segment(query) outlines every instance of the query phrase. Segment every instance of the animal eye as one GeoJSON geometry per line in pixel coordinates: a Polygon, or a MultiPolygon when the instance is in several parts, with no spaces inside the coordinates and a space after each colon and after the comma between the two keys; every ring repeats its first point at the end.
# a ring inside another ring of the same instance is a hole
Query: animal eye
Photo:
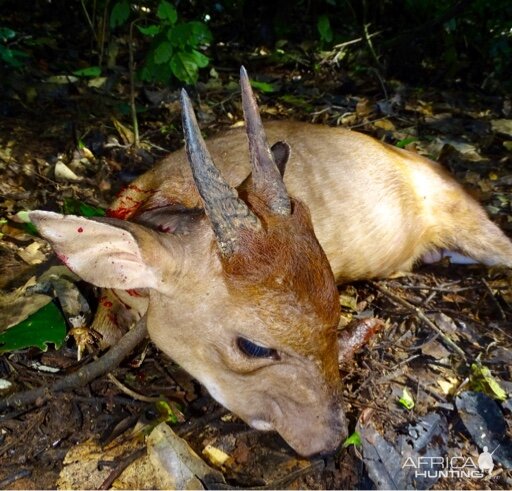
{"type": "Polygon", "coordinates": [[[251,358],[272,358],[277,359],[279,358],[278,354],[276,350],[258,345],[252,342],[247,339],[242,337],[237,337],[237,345],[240,350],[247,356],[251,358]]]}

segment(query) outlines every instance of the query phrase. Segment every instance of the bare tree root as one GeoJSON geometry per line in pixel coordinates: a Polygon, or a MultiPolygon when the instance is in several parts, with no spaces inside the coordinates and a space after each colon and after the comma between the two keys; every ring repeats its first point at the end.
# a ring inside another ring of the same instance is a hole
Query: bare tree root
{"type": "Polygon", "coordinates": [[[10,395],[0,400],[0,410],[12,407],[18,408],[36,403],[40,404],[50,398],[54,393],[69,390],[83,386],[100,376],[116,368],[121,362],[147,335],[146,320],[145,316],[138,321],[136,325],[123,336],[123,338],[104,355],[93,362],[66,376],[58,380],[52,385],[42,387],[10,395]]]}

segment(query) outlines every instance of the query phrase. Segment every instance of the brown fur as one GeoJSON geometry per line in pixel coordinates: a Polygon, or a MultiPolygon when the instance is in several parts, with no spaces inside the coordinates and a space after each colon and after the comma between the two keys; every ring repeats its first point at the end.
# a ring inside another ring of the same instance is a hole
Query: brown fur
{"type": "Polygon", "coordinates": [[[337,313],[326,312],[326,307],[332,307],[337,296],[332,274],[326,257],[313,232],[313,228],[308,210],[299,200],[293,200],[293,210],[291,216],[273,215],[265,215],[254,206],[255,200],[252,200],[253,209],[264,225],[261,232],[244,231],[241,250],[224,260],[224,272],[233,291],[243,295],[259,297],[258,290],[280,290],[294,296],[294,303],[301,306],[307,298],[308,303],[313,302],[315,313],[328,324],[333,325],[337,322],[337,313]],[[317,293],[312,296],[312,291],[317,293]]]}
{"type": "Polygon", "coordinates": [[[338,369],[333,364],[332,347],[336,342],[336,330],[339,320],[338,295],[334,279],[326,257],[314,234],[309,212],[306,206],[297,200],[292,200],[292,214],[288,216],[268,214],[268,209],[253,194],[249,200],[253,210],[263,223],[263,230],[259,232],[245,231],[241,243],[245,245],[238,253],[222,262],[227,285],[233,297],[240,298],[240,303],[250,298],[252,304],[258,305],[275,319],[282,319],[267,324],[274,337],[291,349],[305,356],[317,356],[320,349],[325,366],[323,370],[333,387],[339,378],[338,369]],[[305,325],[311,326],[308,330],[304,330],[305,325]]]}

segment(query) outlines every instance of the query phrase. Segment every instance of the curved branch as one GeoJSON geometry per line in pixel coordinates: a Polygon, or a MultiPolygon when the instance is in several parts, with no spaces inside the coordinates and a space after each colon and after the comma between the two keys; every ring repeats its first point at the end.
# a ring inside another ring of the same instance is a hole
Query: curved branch
{"type": "Polygon", "coordinates": [[[12,394],[0,400],[0,410],[12,407],[18,408],[32,404],[36,402],[43,402],[51,397],[54,393],[69,390],[83,386],[102,375],[116,368],[121,362],[147,335],[146,320],[146,315],[138,321],[136,325],[123,336],[123,338],[104,355],[93,362],[66,376],[60,379],[51,385],[12,394]]]}

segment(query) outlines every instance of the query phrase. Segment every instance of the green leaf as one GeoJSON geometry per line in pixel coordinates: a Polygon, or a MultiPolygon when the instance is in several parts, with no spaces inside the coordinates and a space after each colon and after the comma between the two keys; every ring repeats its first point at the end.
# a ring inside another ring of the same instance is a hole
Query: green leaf
{"type": "Polygon", "coordinates": [[[291,94],[286,94],[282,96],[279,99],[286,103],[300,108],[308,112],[313,112],[314,108],[313,105],[308,102],[305,98],[291,94]]]}
{"type": "Polygon", "coordinates": [[[317,25],[317,29],[320,35],[321,41],[329,43],[333,40],[333,34],[329,19],[327,15],[322,15],[318,18],[317,25]]]}
{"type": "Polygon", "coordinates": [[[198,77],[198,66],[194,54],[185,52],[177,52],[172,58],[170,64],[172,72],[176,78],[188,84],[192,84],[196,82],[198,77]]]}
{"type": "Polygon", "coordinates": [[[66,336],[66,323],[61,312],[53,302],[50,303],[20,323],[0,333],[0,353],[8,352],[31,347],[37,347],[43,351],[47,351],[49,343],[53,343],[56,348],[60,348],[66,336]]]}
{"type": "Polygon", "coordinates": [[[63,210],[62,210],[64,214],[70,214],[82,216],[89,218],[99,216],[105,216],[105,210],[101,208],[93,206],[73,198],[64,198],[63,210]]]}
{"type": "Polygon", "coordinates": [[[31,223],[28,212],[27,210],[22,210],[15,214],[15,216],[23,223],[23,229],[24,227],[25,231],[32,235],[37,236],[39,235],[37,228],[31,223]]]}
{"type": "Polygon", "coordinates": [[[409,138],[405,138],[397,142],[395,145],[400,148],[404,148],[408,145],[419,140],[417,137],[407,137],[409,138]]]}
{"type": "Polygon", "coordinates": [[[209,65],[209,58],[200,52],[196,50],[192,50],[190,53],[193,58],[194,59],[196,64],[199,68],[203,68],[209,65]]]}
{"type": "Polygon", "coordinates": [[[101,74],[101,68],[98,66],[90,66],[92,67],[88,67],[81,69],[72,72],[72,74],[76,76],[81,77],[95,78],[100,76],[101,74]]]}
{"type": "Polygon", "coordinates": [[[156,25],[152,25],[144,27],[136,25],[137,29],[144,35],[149,37],[153,37],[159,34],[160,32],[160,26],[156,25]]]}
{"type": "Polygon", "coordinates": [[[175,413],[175,412],[171,405],[167,401],[163,400],[158,400],[155,404],[157,410],[160,416],[161,421],[167,422],[175,424],[179,422],[179,419],[175,413]]]}
{"type": "Polygon", "coordinates": [[[21,222],[24,223],[30,223],[29,212],[31,211],[27,210],[19,210],[15,215],[16,219],[21,222]]]}
{"type": "Polygon", "coordinates": [[[158,81],[163,83],[167,83],[172,77],[172,72],[169,63],[160,64],[156,64],[151,55],[146,61],[144,65],[139,72],[139,76],[141,80],[150,82],[153,81],[158,81]]]}
{"type": "Polygon", "coordinates": [[[17,68],[24,66],[24,62],[29,56],[28,54],[22,51],[14,49],[7,48],[1,45],[0,46],[0,58],[6,63],[12,67],[17,68]]]}
{"type": "Polygon", "coordinates": [[[507,392],[501,387],[499,383],[490,372],[489,368],[486,367],[477,362],[476,362],[471,365],[472,376],[471,374],[470,384],[473,390],[484,393],[495,399],[502,401],[507,400],[507,392]]]}
{"type": "Polygon", "coordinates": [[[157,11],[157,15],[160,19],[169,21],[171,24],[175,24],[177,20],[177,12],[174,6],[167,1],[166,0],[162,0],[159,5],[157,11]]]}
{"type": "Polygon", "coordinates": [[[189,43],[190,31],[188,28],[186,23],[180,23],[168,29],[166,34],[167,38],[173,47],[184,49],[189,43]]]}
{"type": "Polygon", "coordinates": [[[167,63],[171,58],[173,51],[172,44],[168,41],[162,41],[156,48],[154,52],[154,63],[159,64],[167,63]]]}
{"type": "Polygon", "coordinates": [[[444,23],[444,27],[447,32],[452,32],[456,31],[457,26],[457,22],[456,18],[451,18],[446,22],[444,23]]]}
{"type": "Polygon", "coordinates": [[[211,33],[207,26],[201,22],[197,21],[180,23],[168,29],[167,34],[167,38],[174,46],[183,48],[187,47],[191,48],[195,48],[201,45],[208,44],[212,39],[211,33]]]}
{"type": "Polygon", "coordinates": [[[6,27],[1,27],[0,30],[0,37],[4,42],[15,38],[16,34],[16,31],[6,27]]]}
{"type": "Polygon", "coordinates": [[[356,431],[346,438],[344,442],[343,443],[343,448],[346,448],[351,445],[360,446],[362,445],[360,434],[356,431]]]}
{"type": "Polygon", "coordinates": [[[22,225],[25,231],[31,235],[35,236],[39,236],[37,228],[31,223],[27,223],[22,225]]]}
{"type": "Polygon", "coordinates": [[[190,30],[192,34],[191,36],[193,40],[195,45],[208,44],[212,41],[213,37],[210,30],[207,25],[202,22],[198,21],[191,21],[186,24],[190,30]]]}
{"type": "Polygon", "coordinates": [[[399,400],[398,402],[408,410],[412,410],[413,409],[415,404],[413,399],[406,386],[403,390],[402,395],[399,400]]]}
{"type": "Polygon", "coordinates": [[[110,17],[110,25],[111,29],[113,29],[124,24],[128,19],[130,15],[130,5],[129,1],[125,0],[120,0],[122,1],[116,3],[112,9],[110,17]]]}
{"type": "Polygon", "coordinates": [[[279,88],[276,84],[274,84],[263,82],[252,80],[251,81],[251,86],[265,93],[271,93],[275,92],[280,89],[279,88]]]}

